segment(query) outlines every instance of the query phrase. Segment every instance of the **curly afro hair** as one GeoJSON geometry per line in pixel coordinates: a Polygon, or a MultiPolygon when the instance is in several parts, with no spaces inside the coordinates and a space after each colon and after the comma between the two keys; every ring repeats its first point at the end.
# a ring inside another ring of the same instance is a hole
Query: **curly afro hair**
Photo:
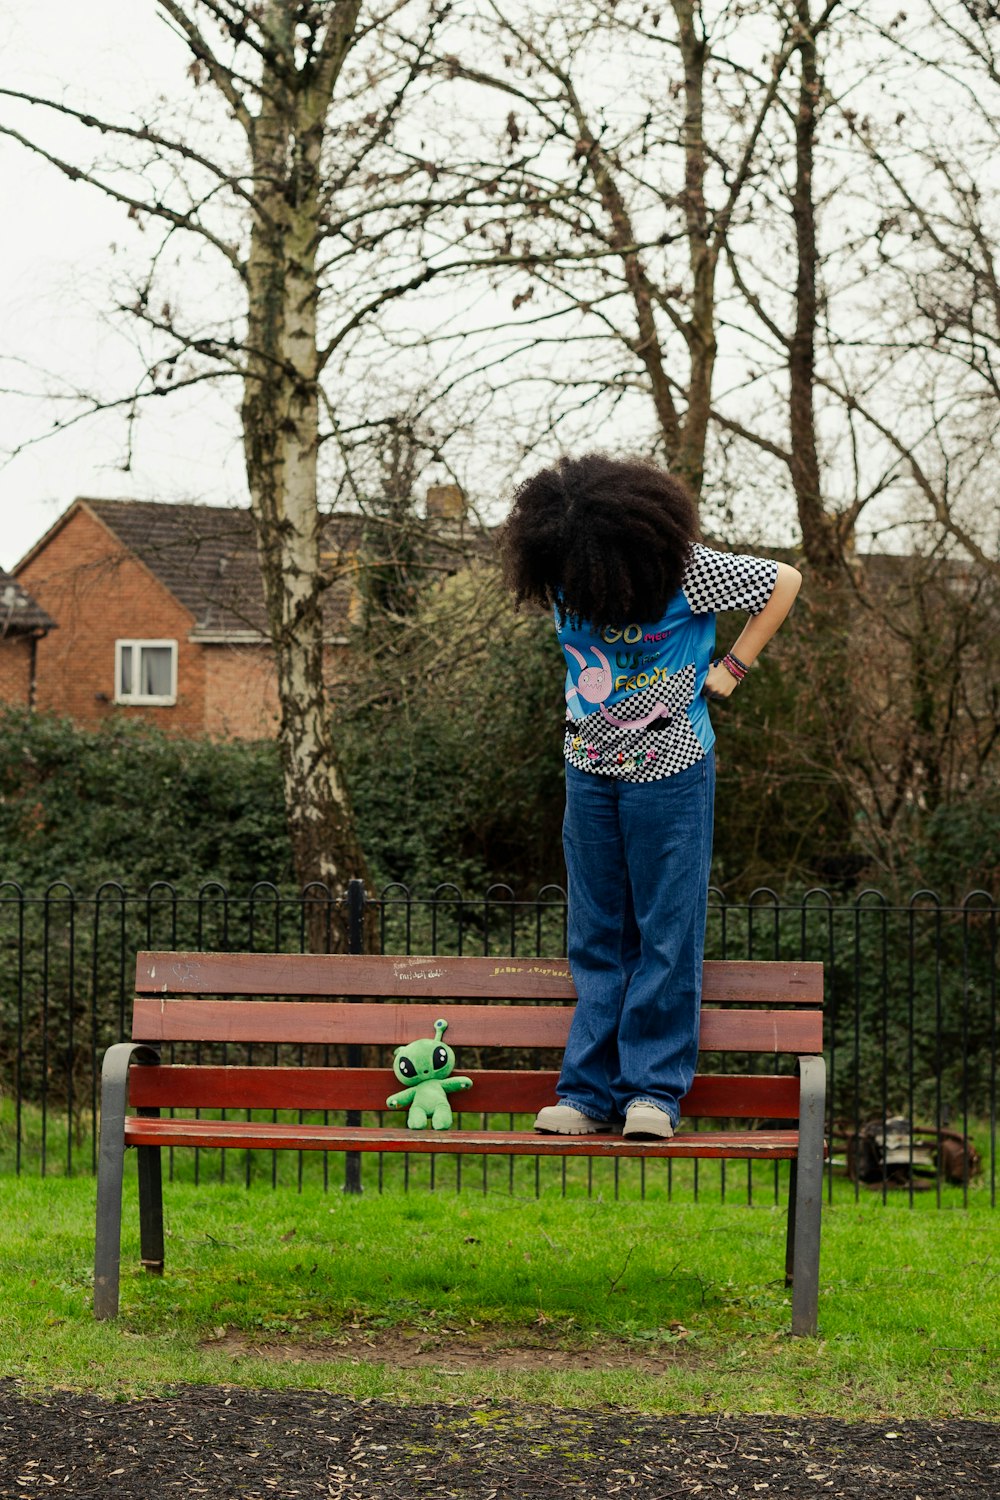
{"type": "Polygon", "coordinates": [[[505,583],[515,596],[515,607],[526,601],[557,610],[561,624],[567,616],[602,626],[657,620],[680,586],[692,543],[699,535],[694,501],[683,483],[652,463],[641,459],[617,459],[596,452],[573,459],[566,457],[524,481],[516,490],[512,509],[498,536],[505,583]]]}

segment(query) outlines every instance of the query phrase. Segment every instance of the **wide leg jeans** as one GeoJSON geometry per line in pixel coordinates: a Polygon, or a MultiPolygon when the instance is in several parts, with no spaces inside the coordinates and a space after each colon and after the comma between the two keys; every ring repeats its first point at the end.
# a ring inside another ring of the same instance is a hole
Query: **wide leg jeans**
{"type": "Polygon", "coordinates": [[[622,1118],[629,1103],[646,1100],[664,1110],[676,1125],[680,1101],[691,1085],[697,1063],[702,970],[713,825],[715,774],[714,752],[678,774],[638,785],[567,766],[563,839],[568,878],[568,957],[578,997],[558,1086],[558,1097],[599,1121],[622,1118]]]}

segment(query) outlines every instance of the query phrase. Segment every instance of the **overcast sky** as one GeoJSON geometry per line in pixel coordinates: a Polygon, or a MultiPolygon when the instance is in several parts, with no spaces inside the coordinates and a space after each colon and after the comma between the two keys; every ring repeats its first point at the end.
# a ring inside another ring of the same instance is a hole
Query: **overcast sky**
{"type": "MultiPolygon", "coordinates": [[[[121,389],[135,363],[135,353],[107,316],[111,289],[129,235],[124,211],[84,184],[72,184],[50,166],[10,140],[0,138],[0,449],[5,454],[28,436],[46,431],[58,414],[60,406],[46,395],[73,381],[110,391],[121,389]],[[9,394],[20,389],[37,393],[27,402],[9,394]]],[[[77,495],[246,502],[234,390],[212,397],[202,389],[196,400],[165,402],[141,422],[132,472],[123,472],[124,426],[121,419],[95,418],[32,447],[0,468],[0,565],[11,568],[77,495]]],[[[46,0],[44,6],[26,6],[22,0],[0,0],[0,81],[4,87],[103,106],[104,113],[124,117],[132,101],[183,88],[187,57],[147,0],[46,0]]]]}
{"type": "MultiPolygon", "coordinates": [[[[142,265],[147,247],[120,207],[86,184],[69,182],[57,169],[17,143],[0,135],[0,329],[0,566],[12,567],[78,495],[246,504],[236,382],[194,387],[192,394],[144,404],[126,470],[126,425],[121,413],[87,418],[52,436],[53,423],[78,406],[73,393],[97,390],[106,400],[127,394],[142,367],[130,339],[131,320],[116,321],[109,313],[129,262],[142,265]]],[[[50,0],[41,9],[26,7],[22,0],[0,0],[0,85],[53,98],[113,120],[140,116],[159,95],[190,101],[189,53],[158,15],[155,0],[50,0]]],[[[0,117],[71,161],[84,162],[101,141],[49,112],[2,101],[0,117]]],[[[488,309],[479,320],[489,327],[493,313],[488,309]]],[[[505,316],[509,314],[510,289],[504,291],[505,316]]],[[[535,399],[530,383],[524,399],[535,399]]]]}
{"type": "MultiPolygon", "coordinates": [[[[0,503],[0,566],[12,567],[78,495],[246,504],[236,382],[196,386],[190,395],[147,404],[134,436],[130,467],[126,469],[126,425],[120,413],[89,418],[39,442],[59,418],[80,406],[73,393],[97,390],[107,399],[125,395],[143,367],[129,334],[131,320],[116,321],[109,313],[130,264],[141,265],[148,245],[120,207],[86,184],[72,184],[53,167],[15,142],[0,135],[0,503]]],[[[43,6],[0,0],[0,86],[59,99],[110,118],[128,119],[161,96],[189,102],[188,52],[158,15],[155,0],[47,0],[43,6]]],[[[94,145],[94,132],[85,141],[50,115],[0,100],[0,117],[74,161],[94,145]]],[[[770,475],[764,471],[764,488],[748,489],[746,503],[771,540],[785,540],[783,528],[794,525],[794,508],[785,494],[784,520],[760,503],[770,475]]],[[[716,384],[725,387],[727,374],[721,349],[716,384]]],[[[875,526],[876,507],[865,518],[875,526]]]]}

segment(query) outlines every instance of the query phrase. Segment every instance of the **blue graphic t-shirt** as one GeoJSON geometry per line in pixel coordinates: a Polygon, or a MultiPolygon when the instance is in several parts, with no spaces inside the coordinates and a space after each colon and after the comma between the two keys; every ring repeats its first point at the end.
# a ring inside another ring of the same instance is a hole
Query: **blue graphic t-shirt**
{"type": "Polygon", "coordinates": [[[716,739],[702,689],[715,646],[715,614],[722,610],[741,610],[757,615],[769,600],[777,577],[777,562],[761,558],[720,552],[694,543],[681,586],[658,621],[603,628],[570,618],[556,631],[567,658],[565,759],[578,769],[635,782],[654,781],[680,772],[704,757],[716,739]]]}

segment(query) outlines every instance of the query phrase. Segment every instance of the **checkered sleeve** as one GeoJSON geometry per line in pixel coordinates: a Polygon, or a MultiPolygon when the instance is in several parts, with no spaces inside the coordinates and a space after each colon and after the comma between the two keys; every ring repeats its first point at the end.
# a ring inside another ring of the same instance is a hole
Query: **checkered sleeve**
{"type": "Polygon", "coordinates": [[[695,542],[684,576],[682,590],[694,615],[727,610],[739,610],[755,615],[763,609],[770,597],[776,582],[778,565],[776,561],[737,553],[723,553],[695,542]]]}

